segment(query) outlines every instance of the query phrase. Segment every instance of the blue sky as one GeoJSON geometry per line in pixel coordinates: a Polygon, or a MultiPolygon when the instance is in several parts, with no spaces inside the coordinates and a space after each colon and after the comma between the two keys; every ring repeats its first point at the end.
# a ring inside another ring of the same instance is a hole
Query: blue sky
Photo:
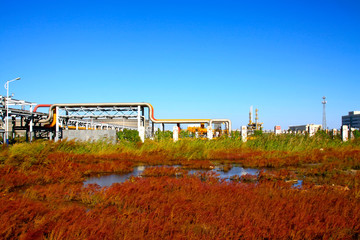
{"type": "MultiPolygon", "coordinates": [[[[293,125],[322,122],[322,95],[327,97],[327,122],[329,128],[340,128],[341,117],[349,111],[360,110],[360,1],[154,1],[66,1],[8,1],[0,0],[0,83],[18,77],[22,79],[9,85],[16,98],[39,103],[118,102],[149,102],[155,107],[155,118],[228,118],[232,120],[234,129],[247,124],[250,105],[259,109],[259,120],[264,123],[265,129],[272,129],[274,125],[280,125],[284,128],[293,125]]],[[[1,88],[0,94],[6,95],[5,89],[1,88]]]]}

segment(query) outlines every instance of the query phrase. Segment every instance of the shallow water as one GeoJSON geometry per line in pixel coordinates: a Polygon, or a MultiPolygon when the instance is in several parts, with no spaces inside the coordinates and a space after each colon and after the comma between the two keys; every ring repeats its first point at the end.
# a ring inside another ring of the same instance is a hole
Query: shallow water
{"type": "Polygon", "coordinates": [[[84,185],[90,184],[94,184],[95,183],[102,187],[109,186],[110,186],[114,183],[120,183],[124,182],[128,179],[133,176],[135,177],[140,175],[145,169],[147,167],[143,166],[139,166],[135,167],[133,172],[128,173],[124,174],[116,174],[106,175],[98,177],[92,177],[88,179],[84,182],[84,185]]]}
{"type": "Polygon", "coordinates": [[[221,175],[219,177],[223,179],[228,179],[236,175],[237,175],[240,177],[247,174],[254,175],[258,175],[259,171],[258,169],[247,168],[243,168],[238,166],[235,166],[230,169],[230,170],[226,172],[222,171],[220,167],[216,167],[215,166],[214,171],[221,175]]]}
{"type": "MultiPolygon", "coordinates": [[[[133,172],[124,174],[118,174],[106,175],[98,177],[92,177],[88,179],[84,182],[84,185],[90,184],[94,184],[95,183],[102,187],[109,186],[110,186],[114,183],[120,183],[124,182],[128,179],[133,176],[135,177],[140,176],[143,171],[148,167],[153,167],[151,166],[139,166],[135,167],[133,172]]],[[[252,175],[256,175],[259,173],[259,169],[244,168],[236,166],[232,167],[229,171],[226,172],[222,171],[221,166],[216,166],[214,169],[210,170],[191,170],[187,173],[191,174],[195,174],[199,172],[205,172],[210,171],[215,172],[219,174],[219,178],[227,180],[236,175],[241,176],[248,174],[252,175]]],[[[181,167],[177,165],[173,166],[168,166],[171,167],[181,167]]]]}
{"type": "Polygon", "coordinates": [[[301,188],[302,186],[303,180],[299,180],[294,184],[293,183],[292,187],[297,188],[301,188]]]}

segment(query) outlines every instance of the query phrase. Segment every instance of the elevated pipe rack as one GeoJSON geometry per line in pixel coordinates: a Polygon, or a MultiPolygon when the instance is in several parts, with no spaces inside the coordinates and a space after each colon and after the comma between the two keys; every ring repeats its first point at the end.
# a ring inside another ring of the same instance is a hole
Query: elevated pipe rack
{"type": "MultiPolygon", "coordinates": [[[[164,124],[182,124],[205,123],[210,126],[214,123],[225,123],[227,129],[231,132],[231,121],[228,119],[156,119],[154,116],[154,108],[150,103],[138,102],[132,103],[88,103],[54,104],[49,107],[49,113],[47,119],[42,119],[38,122],[55,128],[55,140],[60,139],[60,129],[64,127],[68,127],[76,120],[83,121],[85,118],[89,122],[94,119],[137,119],[137,129],[140,131],[145,128],[145,123],[146,121],[143,109],[148,108],[148,115],[149,119],[152,123],[151,130],[151,136],[154,132],[154,124],[162,124],[164,129],[164,124]]],[[[120,128],[120,126],[113,125],[112,128],[120,128]]]]}

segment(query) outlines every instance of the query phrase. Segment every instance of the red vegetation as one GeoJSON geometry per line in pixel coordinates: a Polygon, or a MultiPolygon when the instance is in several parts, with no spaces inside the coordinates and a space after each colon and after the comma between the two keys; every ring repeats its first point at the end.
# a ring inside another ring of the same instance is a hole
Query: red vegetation
{"type": "Polygon", "coordinates": [[[136,154],[124,153],[103,155],[62,153],[62,152],[43,153],[37,158],[32,156],[24,158],[1,155],[8,157],[0,165],[0,238],[5,239],[358,239],[360,235],[360,171],[360,151],[349,148],[317,150],[306,152],[252,151],[248,149],[235,149],[224,152],[214,151],[209,155],[209,159],[215,159],[225,164],[226,171],[234,163],[249,167],[272,167],[261,172],[258,176],[246,175],[227,181],[218,179],[216,173],[202,171],[194,175],[188,175],[187,169],[212,169],[214,163],[209,160],[189,160],[167,155],[165,151],[136,154]],[[145,163],[147,165],[181,165],[181,167],[149,167],[143,172],[142,177],[132,178],[128,181],[103,188],[95,184],[83,186],[85,178],[94,174],[131,172],[134,166],[145,163]],[[295,179],[303,179],[302,188],[291,187],[295,179]]]}
{"type": "Polygon", "coordinates": [[[207,169],[207,170],[215,168],[214,167],[214,165],[208,160],[188,160],[186,161],[182,161],[181,164],[183,168],[188,169],[207,169]]]}
{"type": "Polygon", "coordinates": [[[226,183],[210,177],[205,181],[196,177],[174,178],[165,177],[153,178],[137,178],[132,182],[127,182],[102,189],[93,184],[83,189],[76,185],[66,190],[65,184],[59,190],[54,187],[43,187],[28,189],[24,196],[13,193],[1,195],[0,218],[1,222],[0,233],[1,238],[22,239],[37,239],[46,238],[69,239],[174,239],[247,239],[251,238],[286,239],[313,239],[317,238],[346,239],[357,238],[360,231],[360,208],[359,199],[350,191],[342,191],[335,188],[324,187],[320,188],[294,189],[282,182],[264,181],[258,184],[226,183]],[[69,191],[78,193],[69,195],[69,191]]]}

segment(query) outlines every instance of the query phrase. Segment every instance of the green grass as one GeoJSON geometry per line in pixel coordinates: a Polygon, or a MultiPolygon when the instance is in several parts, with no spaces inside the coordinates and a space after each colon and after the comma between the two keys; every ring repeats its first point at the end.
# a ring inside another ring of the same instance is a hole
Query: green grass
{"type": "Polygon", "coordinates": [[[226,152],[234,150],[249,149],[268,151],[284,151],[288,152],[309,151],[315,149],[346,147],[360,148],[360,138],[355,139],[347,142],[343,142],[338,138],[333,138],[327,134],[319,133],[312,137],[305,135],[293,135],[289,134],[285,135],[263,134],[257,136],[245,143],[242,142],[239,137],[223,137],[211,140],[203,139],[185,138],[173,143],[172,138],[163,138],[159,140],[153,140],[147,139],[144,143],[121,140],[115,145],[105,141],[89,142],[61,141],[58,142],[39,140],[32,143],[17,143],[8,147],[3,147],[0,151],[0,164],[5,163],[9,165],[25,165],[22,167],[28,167],[34,164],[38,164],[45,160],[48,154],[54,152],[62,152],[78,154],[91,154],[98,155],[122,153],[129,153],[139,155],[150,154],[156,152],[162,152],[168,155],[171,154],[174,158],[197,159],[208,159],[209,154],[213,151],[222,151],[226,152]]]}
{"type": "Polygon", "coordinates": [[[360,145],[358,140],[351,141],[347,142],[342,142],[338,137],[332,138],[328,135],[327,135],[320,132],[314,136],[310,137],[307,135],[303,135],[283,134],[279,135],[271,134],[263,134],[254,138],[246,143],[247,146],[254,149],[265,150],[295,151],[304,151],[323,148],[333,148],[350,145],[354,146],[358,146],[360,145]]]}

